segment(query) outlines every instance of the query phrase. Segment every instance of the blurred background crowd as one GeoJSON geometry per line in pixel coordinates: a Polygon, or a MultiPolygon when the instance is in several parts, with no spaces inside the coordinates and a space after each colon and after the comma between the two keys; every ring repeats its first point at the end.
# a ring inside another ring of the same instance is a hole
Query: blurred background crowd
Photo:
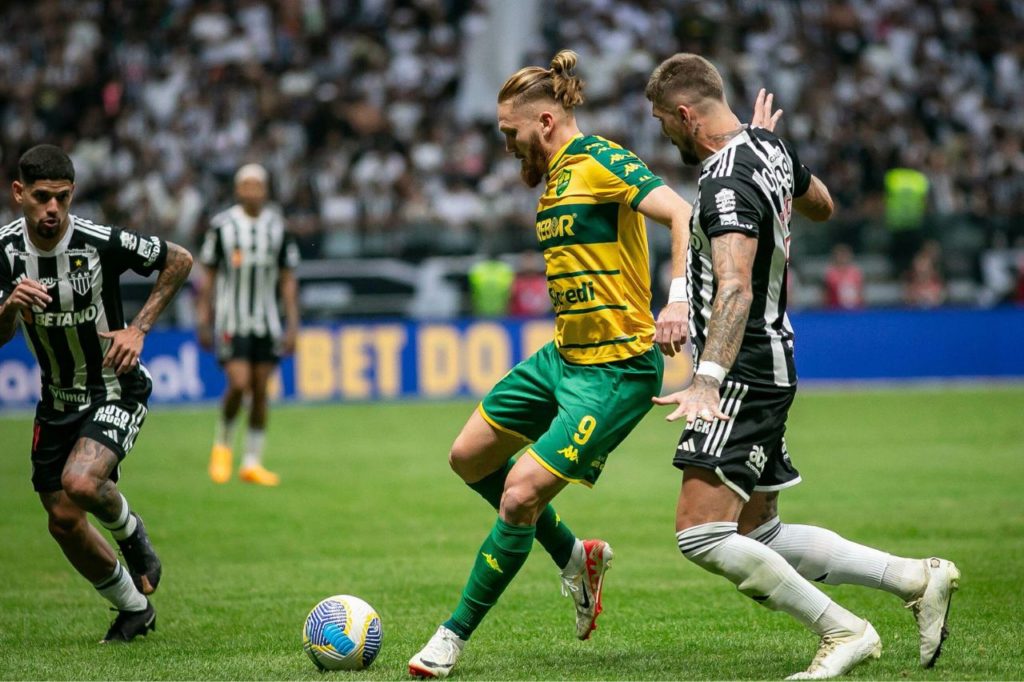
{"type": "MultiPolygon", "coordinates": [[[[0,15],[6,36],[0,45],[0,184],[10,186],[20,152],[41,141],[57,142],[70,152],[77,168],[76,214],[157,234],[195,249],[209,217],[231,203],[231,176],[241,164],[255,160],[270,170],[273,195],[295,233],[310,273],[339,272],[376,258],[401,263],[449,262],[471,290],[476,261],[504,262],[513,313],[537,314],[549,308],[535,256],[534,215],[538,191],[524,187],[494,123],[495,94],[506,76],[523,64],[545,65],[560,47],[579,52],[588,101],[578,113],[581,127],[630,147],[685,197],[694,198],[696,177],[662,136],[642,92],[647,76],[660,59],[681,50],[711,57],[726,78],[730,102],[747,117],[759,86],[769,87],[786,113],[779,131],[794,142],[803,162],[830,185],[839,213],[828,225],[794,225],[792,300],[805,307],[1024,303],[1024,0],[365,0],[42,0],[3,3],[0,15]]],[[[444,306],[444,296],[427,296],[422,314],[464,312],[474,298],[444,306]]],[[[659,267],[668,255],[668,232],[652,225],[652,249],[659,267]]],[[[0,207],[4,224],[18,215],[7,200],[0,207]]]]}

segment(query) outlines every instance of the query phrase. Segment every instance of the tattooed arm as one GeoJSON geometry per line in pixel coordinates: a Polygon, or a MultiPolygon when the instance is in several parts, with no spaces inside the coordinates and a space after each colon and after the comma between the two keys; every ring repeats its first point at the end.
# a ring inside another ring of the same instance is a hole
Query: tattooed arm
{"type": "MultiPolygon", "coordinates": [[[[757,239],[737,232],[729,232],[711,239],[713,270],[717,287],[701,362],[715,363],[728,372],[737,357],[743,338],[752,300],[752,269],[758,243],[757,239]]],[[[717,378],[703,374],[696,374],[690,388],[653,400],[658,405],[678,405],[666,418],[671,422],[685,416],[691,422],[699,416],[707,422],[715,418],[725,420],[729,418],[720,408],[720,382],[717,378]]]]}
{"type": "Polygon", "coordinates": [[[188,277],[193,261],[191,254],[185,249],[171,242],[167,242],[167,257],[148,299],[139,313],[127,328],[110,332],[101,332],[99,336],[111,340],[111,344],[104,358],[103,367],[114,368],[118,376],[136,366],[143,346],[144,337],[158,317],[173,298],[188,277]]]}

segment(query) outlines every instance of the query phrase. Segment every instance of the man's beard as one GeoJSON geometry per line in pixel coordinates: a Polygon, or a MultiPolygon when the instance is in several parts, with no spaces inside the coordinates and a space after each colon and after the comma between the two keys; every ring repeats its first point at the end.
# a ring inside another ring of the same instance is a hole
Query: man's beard
{"type": "Polygon", "coordinates": [[[685,165],[692,166],[700,165],[701,161],[692,145],[685,142],[676,143],[681,159],[685,165]]]}
{"type": "Polygon", "coordinates": [[[546,162],[540,149],[539,136],[536,136],[529,141],[527,153],[521,161],[521,177],[526,185],[531,188],[538,186],[546,174],[546,162]]]}
{"type": "Polygon", "coordinates": [[[51,226],[41,221],[37,221],[34,227],[34,230],[38,237],[45,240],[53,239],[60,233],[61,225],[61,221],[59,220],[51,226]]]}

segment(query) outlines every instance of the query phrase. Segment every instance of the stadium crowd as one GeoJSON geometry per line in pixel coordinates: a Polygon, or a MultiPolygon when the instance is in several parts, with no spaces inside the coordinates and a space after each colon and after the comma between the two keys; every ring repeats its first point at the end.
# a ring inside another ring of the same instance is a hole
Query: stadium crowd
{"type": "MultiPolygon", "coordinates": [[[[44,140],[68,149],[78,170],[76,212],[102,222],[137,226],[194,247],[210,216],[230,203],[231,176],[242,163],[259,160],[271,173],[274,197],[283,207],[306,258],[375,255],[417,258],[436,253],[515,252],[531,248],[536,191],[523,187],[491,119],[461,121],[454,107],[466,61],[464,46],[488,22],[486,0],[437,0],[44,0],[3,4],[0,14],[7,36],[0,46],[0,183],[10,186],[20,152],[44,140]]],[[[782,132],[794,141],[804,162],[832,186],[841,216],[819,233],[799,225],[795,261],[798,278],[824,283],[829,254],[840,241],[868,262],[866,279],[912,280],[922,245],[938,276],[967,277],[978,285],[971,295],[989,304],[1022,296],[1024,195],[1024,0],[809,0],[781,3],[764,0],[561,0],[539,3],[541,22],[524,63],[544,64],[559,47],[578,51],[588,96],[580,124],[633,149],[685,196],[692,196],[696,179],[662,138],[642,93],[647,76],[660,59],[676,51],[696,51],[713,59],[726,76],[732,103],[747,113],[758,87],[768,85],[785,112],[782,132]],[[889,168],[913,169],[925,180],[924,205],[906,240],[897,235],[887,203],[900,199],[886,181],[889,168]],[[819,266],[801,267],[800,248],[819,266]],[[882,267],[870,268],[871,256],[884,255],[882,267]]],[[[2,222],[15,218],[13,205],[0,205],[2,222]]]]}

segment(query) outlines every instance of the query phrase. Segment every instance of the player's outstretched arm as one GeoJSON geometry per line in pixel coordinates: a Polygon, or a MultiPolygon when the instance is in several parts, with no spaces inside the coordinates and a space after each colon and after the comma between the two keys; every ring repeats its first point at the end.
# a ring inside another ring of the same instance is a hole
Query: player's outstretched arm
{"type": "Polygon", "coordinates": [[[285,355],[291,355],[295,350],[300,322],[299,315],[298,290],[298,280],[292,268],[282,268],[280,276],[280,282],[281,296],[285,312],[286,326],[282,350],[285,355]]]}
{"type": "Polygon", "coordinates": [[[673,282],[668,302],[661,310],[656,321],[655,342],[667,356],[673,356],[682,349],[686,341],[689,321],[689,310],[686,294],[685,270],[686,266],[686,254],[690,239],[689,226],[693,207],[668,186],[660,186],[651,191],[637,206],[637,210],[650,219],[669,226],[671,233],[671,271],[673,282]]]}
{"type": "Polygon", "coordinates": [[[33,306],[44,307],[52,300],[46,288],[39,282],[26,278],[19,282],[0,306],[0,346],[4,345],[13,338],[19,312],[33,306]]]}
{"type": "Polygon", "coordinates": [[[142,309],[127,328],[110,332],[101,332],[100,336],[112,341],[104,358],[103,366],[111,368],[119,375],[131,369],[137,364],[143,345],[144,338],[156,320],[178,291],[189,275],[193,260],[191,255],[186,249],[171,242],[167,242],[167,257],[153,288],[142,309]]]}
{"type": "Polygon", "coordinates": [[[827,187],[820,179],[812,175],[810,184],[807,191],[799,197],[794,197],[793,206],[798,212],[809,219],[818,222],[828,220],[834,214],[834,205],[827,187]]]}
{"type": "Polygon", "coordinates": [[[676,409],[665,418],[671,422],[685,416],[689,422],[698,417],[707,421],[714,419],[729,420],[728,416],[719,408],[721,383],[737,357],[742,341],[753,298],[752,287],[752,271],[758,243],[757,239],[740,233],[730,232],[711,238],[711,244],[714,276],[717,286],[708,327],[707,339],[695,377],[689,388],[663,397],[652,399],[658,405],[677,405],[676,409]]]}

